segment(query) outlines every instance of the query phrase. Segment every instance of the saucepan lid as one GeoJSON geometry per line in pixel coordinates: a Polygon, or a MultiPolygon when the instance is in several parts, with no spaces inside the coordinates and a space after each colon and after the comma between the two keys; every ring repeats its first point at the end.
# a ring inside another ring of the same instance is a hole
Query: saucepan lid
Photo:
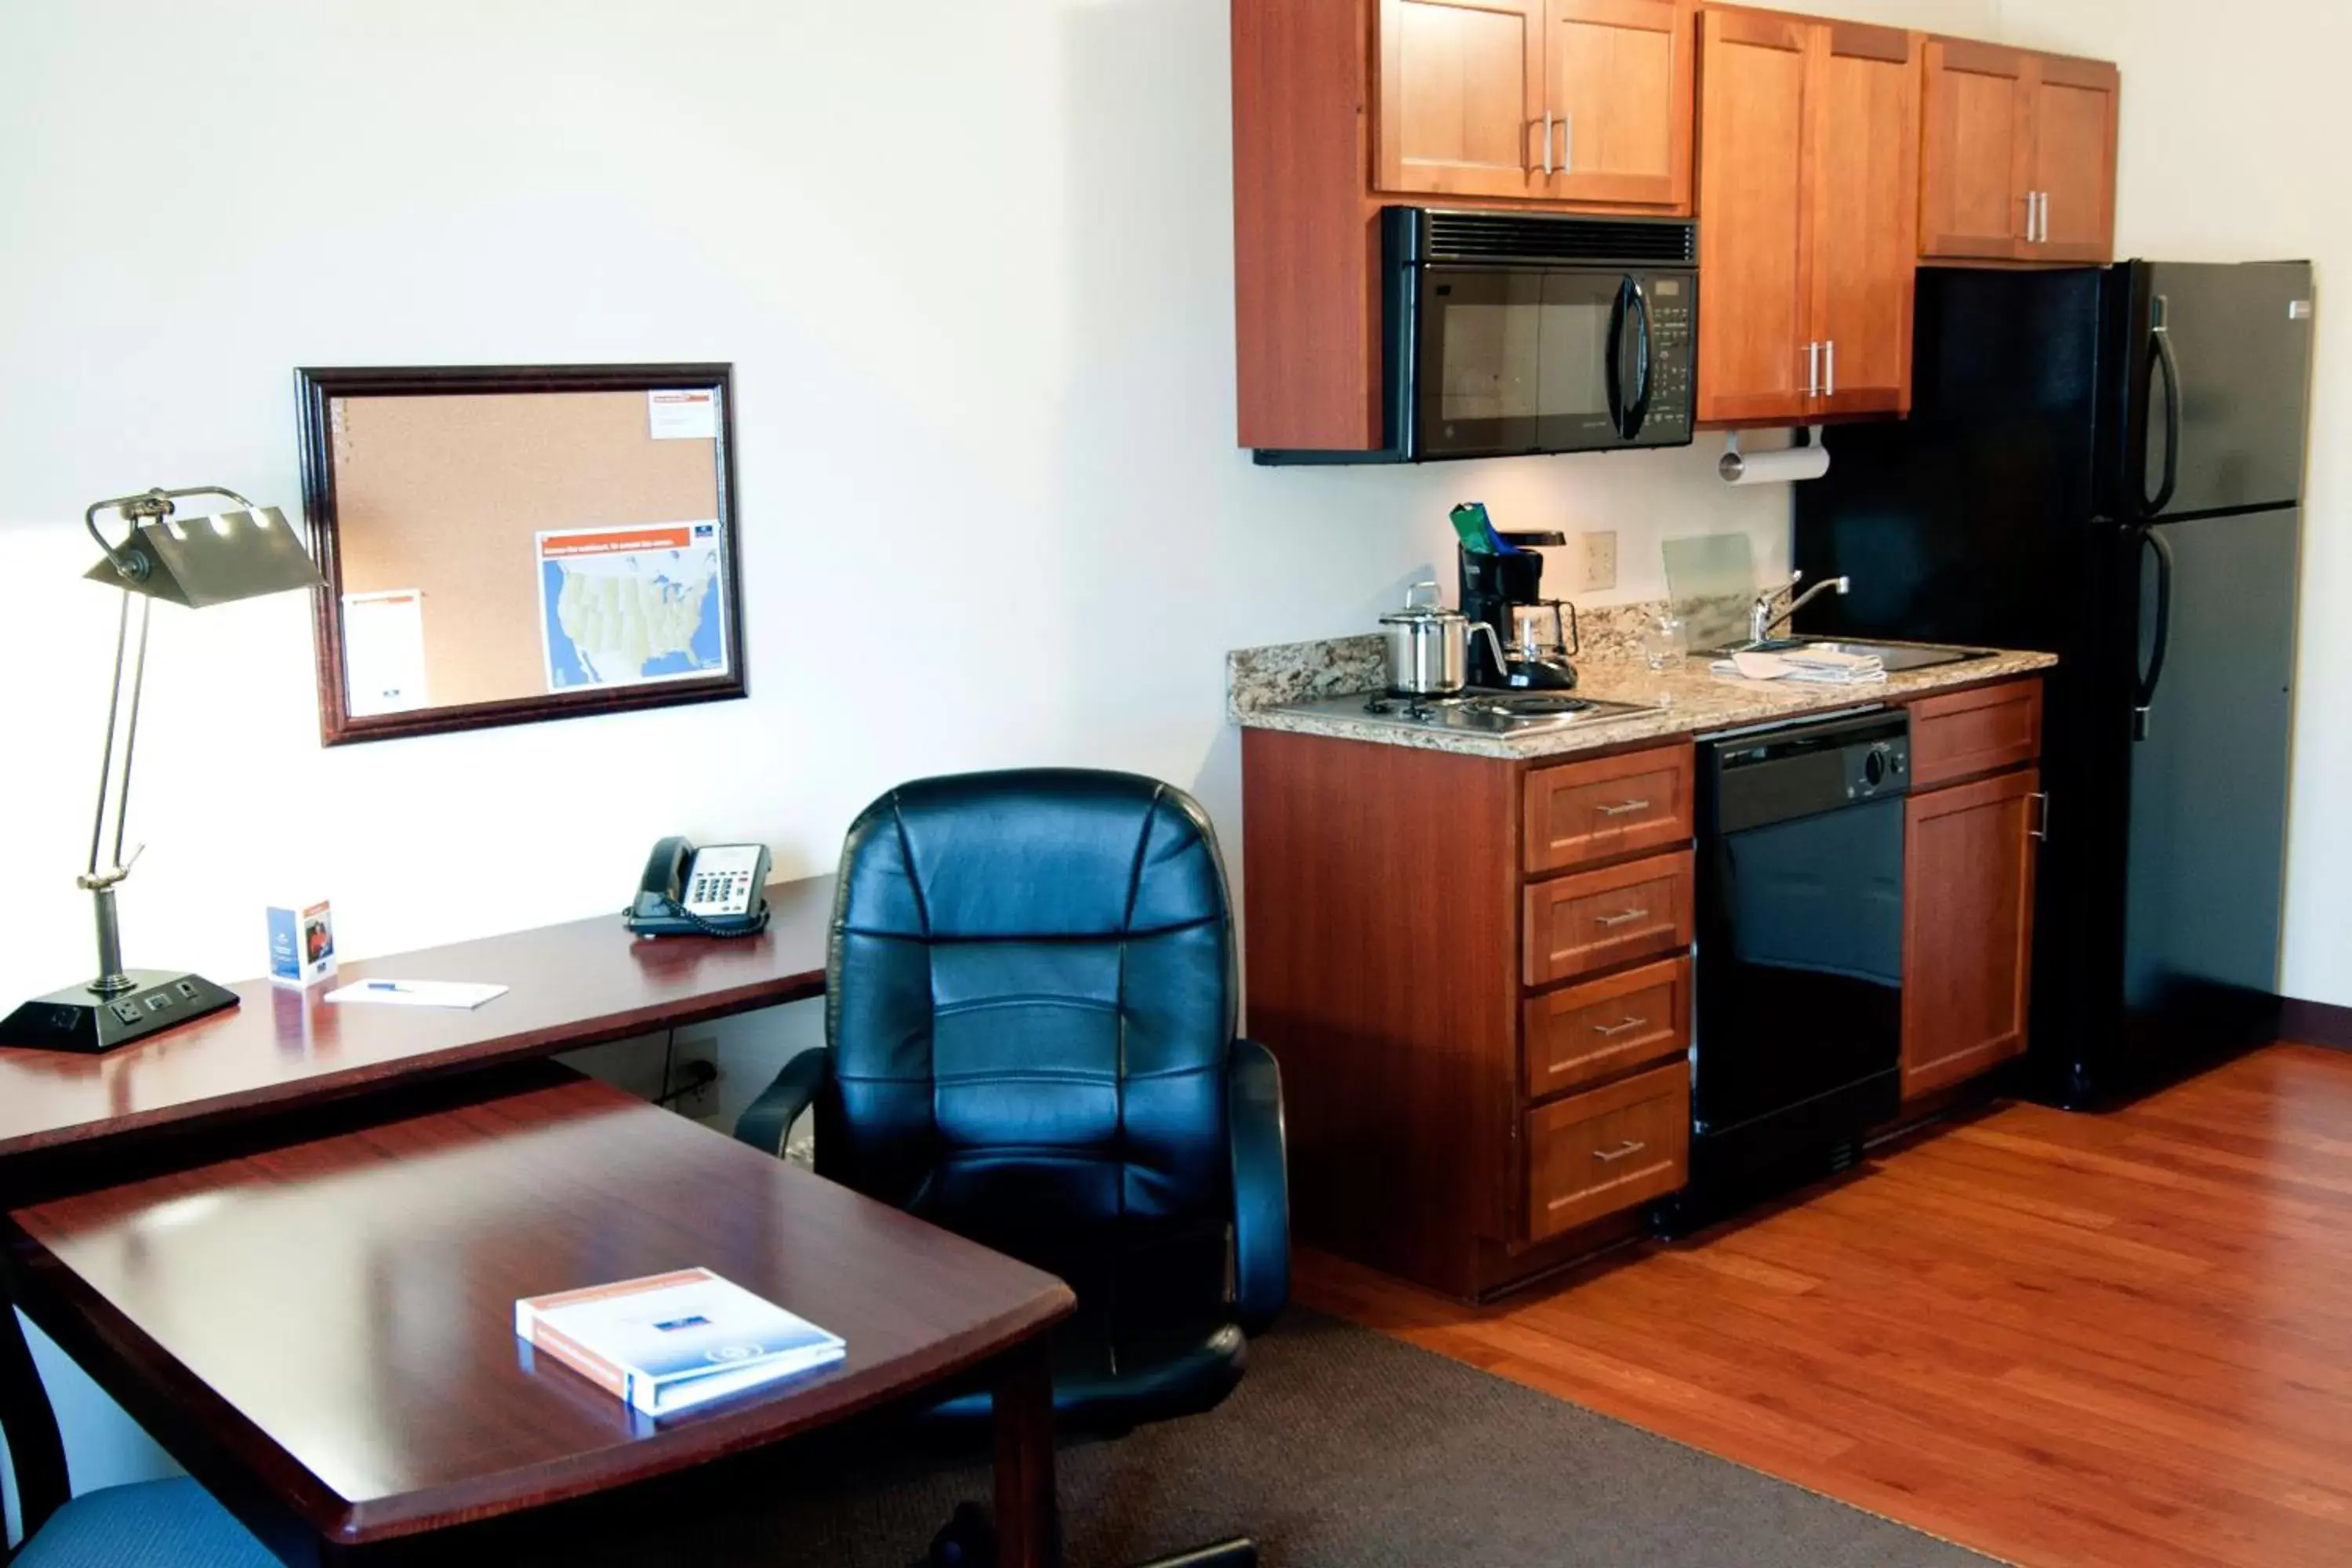
{"type": "Polygon", "coordinates": [[[1447,608],[1440,602],[1441,585],[1433,579],[1425,579],[1411,584],[1406,590],[1404,605],[1400,609],[1380,617],[1380,624],[1402,626],[1440,625],[1466,619],[1460,612],[1447,608]]]}

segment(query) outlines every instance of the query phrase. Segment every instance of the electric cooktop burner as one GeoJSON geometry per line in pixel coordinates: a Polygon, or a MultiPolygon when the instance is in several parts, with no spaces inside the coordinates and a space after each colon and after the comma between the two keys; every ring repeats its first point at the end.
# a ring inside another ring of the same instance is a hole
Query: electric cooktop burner
{"type": "Polygon", "coordinates": [[[1471,706],[1487,712],[1516,717],[1545,717],[1585,712],[1596,706],[1591,700],[1560,695],[1511,695],[1472,699],[1471,706]]]}
{"type": "Polygon", "coordinates": [[[1375,694],[1368,698],[1342,698],[1293,705],[1286,710],[1331,717],[1345,717],[1402,728],[1445,730],[1494,734],[1527,733],[1610,720],[1656,710],[1648,705],[1604,700],[1559,693],[1533,693],[1474,689],[1448,697],[1425,697],[1404,694],[1375,694]]]}

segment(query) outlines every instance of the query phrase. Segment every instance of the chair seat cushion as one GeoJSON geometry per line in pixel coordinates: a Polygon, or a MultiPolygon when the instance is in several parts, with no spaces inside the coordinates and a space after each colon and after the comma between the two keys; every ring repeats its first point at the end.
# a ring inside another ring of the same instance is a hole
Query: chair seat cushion
{"type": "Polygon", "coordinates": [[[24,1548],[12,1568],[275,1568],[278,1561],[194,1480],[184,1478],[108,1488],[72,1499],[24,1548]]]}

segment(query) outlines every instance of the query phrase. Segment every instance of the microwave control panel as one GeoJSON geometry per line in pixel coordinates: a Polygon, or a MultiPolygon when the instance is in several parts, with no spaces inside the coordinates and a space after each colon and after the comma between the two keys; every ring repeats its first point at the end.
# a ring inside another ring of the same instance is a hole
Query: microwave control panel
{"type": "Polygon", "coordinates": [[[1672,421],[1679,412],[1685,420],[1694,402],[1693,318],[1696,300],[1696,278],[1688,274],[1651,277],[1644,286],[1654,336],[1654,416],[1672,421]]]}

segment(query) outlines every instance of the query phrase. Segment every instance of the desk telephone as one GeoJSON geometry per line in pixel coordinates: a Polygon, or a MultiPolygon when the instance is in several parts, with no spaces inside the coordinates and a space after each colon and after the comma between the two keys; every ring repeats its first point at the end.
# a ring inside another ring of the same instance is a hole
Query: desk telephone
{"type": "Polygon", "coordinates": [[[698,849],[683,837],[665,837],[655,845],[639,889],[624,919],[635,934],[652,936],[690,934],[733,937],[754,935],[764,928],[770,915],[764,890],[771,870],[771,853],[764,845],[713,845],[698,849]]]}

